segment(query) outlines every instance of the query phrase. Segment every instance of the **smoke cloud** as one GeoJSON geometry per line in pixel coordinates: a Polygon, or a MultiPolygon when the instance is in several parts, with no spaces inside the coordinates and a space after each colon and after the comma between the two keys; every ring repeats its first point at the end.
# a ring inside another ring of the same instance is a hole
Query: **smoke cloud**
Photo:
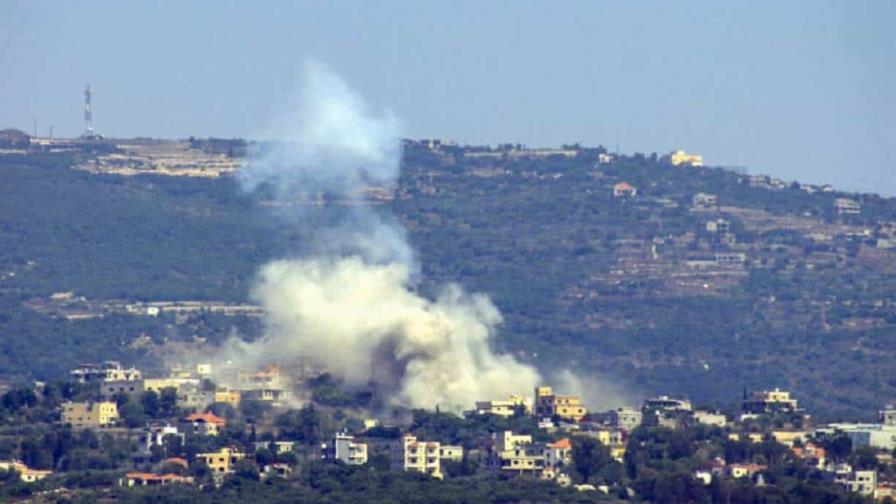
{"type": "Polygon", "coordinates": [[[373,209],[365,195],[370,187],[393,187],[399,176],[401,151],[398,120],[389,112],[374,114],[358,94],[320,64],[307,65],[303,84],[286,113],[276,121],[267,137],[278,139],[254,153],[252,161],[241,173],[241,182],[248,191],[268,190],[280,206],[296,213],[292,222],[307,225],[305,210],[318,200],[337,214],[312,230],[314,251],[301,257],[274,261],[262,267],[251,296],[266,309],[265,332],[258,341],[232,346],[230,359],[248,365],[290,361],[327,371],[351,384],[377,383],[394,391],[390,397],[395,404],[411,407],[436,407],[456,411],[472,406],[472,401],[530,392],[540,380],[537,370],[509,356],[495,353],[490,346],[503,317],[485,294],[467,294],[459,285],[447,284],[433,300],[415,292],[416,260],[403,228],[389,215],[373,209]]]}

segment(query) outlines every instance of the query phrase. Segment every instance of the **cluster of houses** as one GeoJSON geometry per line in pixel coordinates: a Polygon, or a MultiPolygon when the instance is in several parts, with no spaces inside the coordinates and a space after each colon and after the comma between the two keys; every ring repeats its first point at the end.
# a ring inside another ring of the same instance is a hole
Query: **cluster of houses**
{"type": "Polygon", "coordinates": [[[288,399],[288,392],[281,380],[279,367],[273,365],[258,372],[241,372],[237,374],[235,387],[207,386],[212,373],[211,364],[199,364],[192,370],[174,369],[168,377],[154,378],[143,378],[142,373],[135,368],[124,368],[118,361],[108,361],[102,364],[85,364],[71,371],[71,375],[80,383],[99,382],[101,395],[106,400],[98,402],[70,402],[63,405],[62,420],[78,428],[113,426],[119,419],[118,408],[113,400],[118,394],[137,395],[150,391],[161,393],[168,388],[176,393],[176,403],[179,408],[197,411],[204,410],[213,403],[225,403],[237,408],[242,400],[259,401],[281,407],[288,399]]]}
{"type": "MultiPolygon", "coordinates": [[[[465,416],[533,417],[543,435],[507,430],[492,433],[471,446],[452,445],[406,433],[393,440],[369,434],[380,422],[375,419],[365,419],[363,430],[354,433],[338,432],[320,446],[318,455],[322,460],[354,465],[367,464],[371,454],[388,454],[393,470],[422,473],[440,479],[446,476],[446,464],[475,460],[481,468],[510,475],[525,475],[571,486],[574,439],[589,436],[607,447],[611,457],[623,462],[631,432],[642,424],[677,429],[698,425],[717,426],[730,441],[761,443],[772,440],[787,447],[792,454],[843,487],[866,496],[895,496],[896,487],[878,480],[877,471],[857,468],[829,457],[819,440],[833,433],[848,436],[854,447],[869,446],[880,450],[884,458],[896,448],[896,405],[881,410],[878,423],[837,423],[813,427],[791,393],[776,388],[745,395],[737,419],[716,411],[696,409],[687,398],[658,396],[646,399],[640,408],[624,407],[593,414],[578,396],[557,394],[551,387],[538,386],[531,397],[512,395],[506,398],[477,401],[465,416]],[[752,420],[781,413],[806,419],[800,423],[760,430],[752,420]]],[[[210,366],[203,364],[188,372],[176,370],[166,378],[143,379],[141,371],[110,362],[95,366],[82,366],[72,371],[72,377],[83,382],[99,381],[104,397],[170,388],[176,389],[179,406],[194,411],[175,421],[146,425],[140,435],[140,449],[133,457],[136,464],[157,460],[159,451],[176,437],[182,445],[191,436],[220,436],[228,422],[205,408],[214,401],[235,404],[247,396],[277,404],[284,394],[277,367],[238,375],[239,389],[196,389],[197,381],[211,375],[210,366]],[[202,402],[188,397],[201,392],[209,394],[202,402]]],[[[217,483],[236,470],[241,461],[256,461],[255,451],[268,448],[274,456],[296,450],[294,440],[254,441],[247,446],[222,446],[215,450],[195,454],[193,463],[205,464],[217,483]]],[[[114,428],[120,421],[115,401],[106,400],[92,403],[64,403],[61,421],[80,429],[114,428]]],[[[692,474],[698,480],[710,485],[713,478],[746,479],[762,486],[768,467],[758,463],[728,463],[719,456],[692,474]]],[[[187,459],[175,457],[164,460],[156,472],[128,472],[118,481],[122,487],[195,483],[193,478],[171,468],[175,466],[189,467],[187,459]]],[[[52,471],[31,469],[20,461],[0,461],[0,470],[16,471],[24,482],[33,482],[47,477],[52,471]]],[[[259,469],[264,477],[288,477],[293,469],[290,464],[272,462],[259,469]]]]}

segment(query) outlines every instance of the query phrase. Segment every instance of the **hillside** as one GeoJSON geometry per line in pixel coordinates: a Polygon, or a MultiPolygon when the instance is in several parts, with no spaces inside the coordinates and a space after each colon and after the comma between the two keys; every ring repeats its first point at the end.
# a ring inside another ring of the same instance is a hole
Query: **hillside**
{"type": "MultiPolygon", "coordinates": [[[[788,183],[717,168],[673,166],[653,154],[608,158],[601,148],[547,152],[473,149],[408,143],[400,186],[374,194],[383,209],[389,208],[406,225],[423,267],[424,290],[455,280],[470,290],[489,293],[506,318],[499,345],[546,370],[563,367],[602,376],[636,394],[686,393],[697,402],[734,403],[745,389],[780,386],[790,388],[806,406],[828,417],[866,418],[896,394],[891,363],[896,347],[896,200],[871,195],[847,195],[828,188],[788,183]],[[615,197],[613,187],[623,181],[636,189],[635,194],[615,197]],[[844,197],[861,206],[857,213],[834,207],[844,197]]],[[[3,347],[0,370],[9,380],[58,376],[77,361],[119,357],[150,363],[157,348],[167,342],[218,342],[235,329],[250,338],[258,333],[258,318],[206,311],[168,311],[151,318],[115,308],[137,301],[196,300],[245,304],[255,269],[267,259],[287,255],[302,247],[302,236],[295,228],[271,219],[262,196],[241,194],[229,171],[216,169],[244,150],[244,144],[193,141],[176,145],[204,168],[198,171],[181,162],[162,167],[133,160],[144,152],[107,145],[74,145],[51,152],[11,151],[0,156],[0,334],[3,347]],[[130,163],[141,168],[121,172],[130,163]]]]}

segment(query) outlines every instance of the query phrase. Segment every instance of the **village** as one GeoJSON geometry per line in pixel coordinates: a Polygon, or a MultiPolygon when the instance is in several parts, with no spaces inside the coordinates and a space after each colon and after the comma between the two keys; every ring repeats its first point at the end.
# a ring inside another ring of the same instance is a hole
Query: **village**
{"type": "MultiPolygon", "coordinates": [[[[276,364],[252,372],[238,371],[227,385],[212,381],[219,374],[206,362],[172,369],[166,377],[145,377],[140,370],[113,361],[82,365],[70,371],[69,387],[80,390],[77,400],[63,400],[56,411],[55,428],[90,432],[128,441],[128,469],[121,469],[117,484],[123,487],[162,485],[220,485],[232,474],[250,472],[261,478],[291,478],[308,462],[364,466],[375,462],[397,471],[422,473],[436,479],[450,478],[459,471],[486,471],[508,477],[544,480],[581,491],[609,493],[612,486],[588,475],[588,467],[598,450],[609,464],[629,465],[645,428],[666,432],[693,430],[712,434],[727,443],[726,452],[743,452],[730,461],[721,453],[706,457],[705,464],[690,472],[693,479],[706,487],[720,480],[731,480],[759,487],[769,484],[769,460],[749,445],[781,454],[781,458],[801,464],[816,477],[860,495],[881,500],[896,495],[896,481],[890,480],[896,443],[896,406],[888,405],[879,412],[879,423],[836,423],[815,425],[810,416],[786,390],[774,389],[744,393],[737,416],[693,405],[687,398],[662,395],[645,399],[640,408],[620,407],[602,410],[598,404],[585,405],[579,396],[559,394],[549,386],[538,386],[531,394],[473,400],[462,418],[522,426],[522,430],[496,429],[454,444],[447,436],[429,436],[398,419],[365,417],[320,429],[318,437],[295,433],[309,427],[300,423],[310,415],[308,404],[298,410],[291,383],[276,364]],[[234,412],[251,404],[268,408],[271,414],[257,416],[250,421],[234,412]],[[283,421],[283,417],[300,418],[298,428],[283,421]],[[142,404],[142,415],[134,417],[134,403],[142,404]]],[[[22,483],[36,484],[55,475],[52,467],[34,467],[16,457],[0,461],[0,470],[17,473],[22,483]]],[[[2,401],[7,408],[27,393],[20,390],[6,392],[2,401]]],[[[34,395],[48,398],[48,384],[35,383],[34,395]]],[[[12,451],[23,454],[23,446],[12,451]]]]}

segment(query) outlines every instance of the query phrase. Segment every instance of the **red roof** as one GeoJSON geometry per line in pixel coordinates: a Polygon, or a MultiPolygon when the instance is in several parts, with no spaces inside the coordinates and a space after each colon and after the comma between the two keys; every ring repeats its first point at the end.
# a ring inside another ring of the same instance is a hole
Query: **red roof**
{"type": "Polygon", "coordinates": [[[199,422],[212,423],[217,425],[222,426],[226,425],[226,420],[210,412],[204,413],[195,413],[190,415],[186,417],[186,421],[196,423],[194,422],[199,422]]]}
{"type": "Polygon", "coordinates": [[[179,457],[172,457],[165,460],[164,463],[175,464],[180,465],[184,467],[188,467],[188,462],[186,459],[179,457]]]}
{"type": "Polygon", "coordinates": [[[570,449],[571,445],[569,438],[563,438],[547,446],[558,449],[570,449]]]}

